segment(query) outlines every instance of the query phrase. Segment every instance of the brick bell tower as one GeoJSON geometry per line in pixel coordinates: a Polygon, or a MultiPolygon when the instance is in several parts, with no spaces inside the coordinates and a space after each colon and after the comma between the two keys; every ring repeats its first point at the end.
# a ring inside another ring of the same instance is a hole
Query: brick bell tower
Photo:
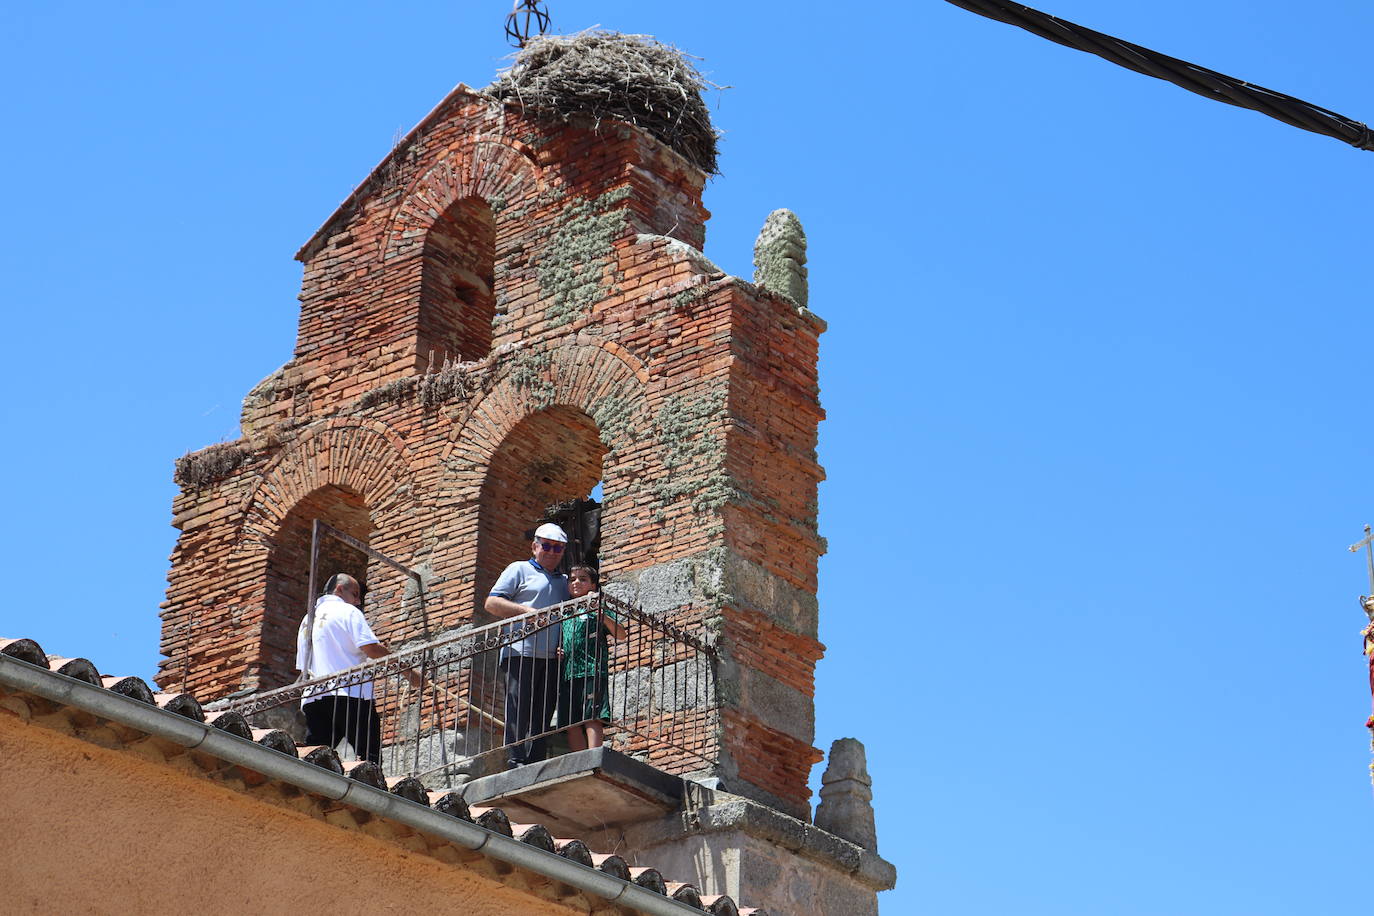
{"type": "MultiPolygon", "coordinates": [[[[804,236],[790,212],[771,216],[758,243],[756,283],[726,275],[704,257],[703,183],[714,168],[714,136],[701,106],[707,136],[676,136],[635,126],[602,111],[580,112],[509,86],[534,64],[526,51],[513,72],[483,92],[459,86],[404,138],[297,253],[305,268],[295,356],[244,398],[241,439],[188,455],[178,462],[174,523],[179,530],[164,607],[159,683],[211,697],[280,686],[294,680],[294,634],[305,609],[311,521],[317,517],[426,575],[423,593],[369,567],[366,556],[336,543],[324,563],[367,581],[367,612],[380,638],[396,646],[470,624],[503,565],[528,554],[525,533],[546,506],[603,488],[601,568],[612,592],[710,633],[720,653],[710,772],[724,789],[809,824],[808,772],[822,757],[814,742],[813,671],[824,650],[817,638],[817,561],[825,546],[817,531],[818,338],[826,325],[806,308],[804,236]]],[[[569,48],[591,38],[678,56],[654,42],[603,34],[556,41],[569,48]]]]}

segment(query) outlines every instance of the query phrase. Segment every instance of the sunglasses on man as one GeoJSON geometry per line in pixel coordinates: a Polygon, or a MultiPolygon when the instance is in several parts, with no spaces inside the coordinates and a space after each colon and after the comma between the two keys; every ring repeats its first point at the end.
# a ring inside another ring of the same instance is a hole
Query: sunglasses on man
{"type": "Polygon", "coordinates": [[[564,551],[565,545],[562,543],[540,540],[537,543],[540,549],[551,552],[560,553],[564,551]]]}

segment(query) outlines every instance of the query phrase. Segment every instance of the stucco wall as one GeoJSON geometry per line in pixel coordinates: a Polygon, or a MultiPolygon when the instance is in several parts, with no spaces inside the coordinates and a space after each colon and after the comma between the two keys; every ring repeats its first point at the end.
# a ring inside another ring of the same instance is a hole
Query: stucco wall
{"type": "MultiPolygon", "coordinates": [[[[138,913],[142,914],[332,912],[461,912],[467,914],[567,914],[571,909],[508,885],[527,879],[518,871],[498,881],[488,860],[464,852],[467,862],[446,863],[401,845],[419,838],[381,839],[311,816],[324,802],[305,795],[290,800],[300,811],[276,805],[199,776],[184,756],[167,762],[150,740],[126,750],[112,750],[0,713],[0,797],[5,800],[0,832],[0,910],[9,913],[138,913]]],[[[343,809],[325,817],[352,817],[343,809]]]]}

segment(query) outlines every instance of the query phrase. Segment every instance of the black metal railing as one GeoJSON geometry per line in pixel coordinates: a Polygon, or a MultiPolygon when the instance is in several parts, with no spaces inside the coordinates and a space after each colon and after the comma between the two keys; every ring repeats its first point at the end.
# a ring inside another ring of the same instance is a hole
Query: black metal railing
{"type": "Polygon", "coordinates": [[[716,650],[698,622],[678,623],[669,615],[654,615],[609,595],[595,594],[506,620],[464,628],[419,645],[404,646],[389,655],[346,670],[214,705],[249,717],[282,720],[281,711],[334,694],[370,699],[380,723],[382,768],[389,776],[414,775],[437,787],[500,771],[513,746],[540,739],[557,745],[559,733],[593,731],[585,727],[603,721],[605,744],[677,774],[703,770],[713,762],[717,732],[716,650]],[[541,685],[548,702],[532,701],[534,715],[511,707],[506,695],[517,642],[536,639],[559,650],[544,666],[555,685],[541,685]],[[512,733],[505,720],[523,712],[529,733],[512,733]]]}

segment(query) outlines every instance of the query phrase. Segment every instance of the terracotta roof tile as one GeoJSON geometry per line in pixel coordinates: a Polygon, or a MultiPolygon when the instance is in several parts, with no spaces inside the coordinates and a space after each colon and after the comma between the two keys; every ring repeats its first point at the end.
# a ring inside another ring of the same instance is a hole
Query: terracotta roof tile
{"type": "Polygon", "coordinates": [[[554,843],[556,852],[561,856],[588,867],[594,867],[593,857],[588,847],[581,841],[577,839],[559,839],[555,838],[554,843]]]}
{"type": "Polygon", "coordinates": [[[354,761],[346,761],[344,765],[349,778],[383,790],[389,791],[386,781],[380,766],[369,761],[358,762],[354,761]]]}
{"type": "Polygon", "coordinates": [[[41,667],[48,667],[47,658],[39,644],[29,639],[5,639],[0,641],[0,653],[41,667]]]}
{"type": "Polygon", "coordinates": [[[666,883],[667,895],[680,902],[699,909],[703,909],[699,892],[694,885],[676,882],[666,883]]]}
{"type": "Polygon", "coordinates": [[[243,714],[231,711],[224,711],[216,714],[209,722],[211,726],[247,740],[253,740],[252,729],[243,714]]]}
{"type": "Polygon", "coordinates": [[[524,825],[511,824],[511,829],[514,837],[527,845],[531,845],[551,853],[555,852],[555,846],[554,839],[546,828],[540,824],[524,825]]]}
{"type": "Polygon", "coordinates": [[[512,826],[505,812],[499,808],[489,808],[471,807],[470,812],[476,825],[508,837],[513,837],[512,826]]]}
{"type": "Polygon", "coordinates": [[[48,668],[65,676],[80,680],[98,687],[103,687],[101,676],[95,667],[89,660],[82,658],[76,658],[70,659],[57,656],[48,656],[48,668]]]}
{"type": "Polygon", "coordinates": [[[102,676],[101,681],[105,688],[115,693],[152,705],[156,705],[153,692],[141,678],[133,677],[102,676]]]}
{"type": "Polygon", "coordinates": [[[428,792],[429,805],[437,811],[441,812],[465,821],[472,822],[474,818],[461,794],[453,791],[441,792],[428,792]]]}
{"type": "Polygon", "coordinates": [[[344,766],[337,753],[332,747],[322,746],[306,746],[297,748],[298,753],[304,762],[323,768],[340,775],[344,774],[344,766]]]}
{"type": "MultiPolygon", "coordinates": [[[[299,760],[301,765],[319,767],[337,775],[342,775],[458,820],[470,822],[501,836],[515,838],[523,843],[674,900],[686,906],[723,916],[767,916],[762,909],[738,908],[730,896],[702,896],[692,884],[666,883],[658,870],[651,867],[629,868],[622,856],[592,853],[583,841],[575,838],[555,839],[543,824],[512,824],[500,808],[469,807],[458,792],[430,792],[414,777],[385,778],[374,762],[342,761],[332,747],[295,745],[288,733],[279,729],[256,729],[238,712],[226,711],[211,714],[209,726],[299,760]]],[[[200,702],[193,695],[155,692],[138,677],[102,676],[88,659],[47,656],[35,641],[27,639],[0,639],[0,655],[69,677],[154,707],[164,713],[202,723],[208,719],[200,702]]],[[[325,819],[337,824],[358,826],[375,818],[363,809],[352,811],[345,805],[330,810],[325,819]]],[[[254,779],[245,779],[245,785],[256,786],[272,779],[257,773],[254,779]]],[[[244,770],[243,765],[230,765],[237,772],[244,770]]]]}
{"type": "Polygon", "coordinates": [[[277,729],[259,729],[255,728],[251,730],[252,739],[257,743],[293,757],[299,757],[295,742],[287,732],[277,729]]]}
{"type": "Polygon", "coordinates": [[[393,794],[411,801],[429,807],[430,803],[427,792],[423,784],[417,778],[410,776],[386,778],[387,789],[393,794]]]}
{"type": "Polygon", "coordinates": [[[631,880],[636,884],[640,886],[666,896],[668,892],[665,880],[657,869],[650,867],[637,867],[629,869],[631,880]]]}
{"type": "Polygon", "coordinates": [[[724,895],[704,895],[700,898],[703,908],[714,916],[739,916],[740,911],[731,897],[724,895]]]}
{"type": "Polygon", "coordinates": [[[595,867],[599,870],[625,881],[631,881],[632,877],[627,863],[621,856],[613,854],[598,854],[592,853],[592,860],[595,867]]]}
{"type": "Polygon", "coordinates": [[[162,709],[203,723],[206,718],[204,711],[199,702],[189,694],[156,693],[153,698],[157,706],[162,709]]]}

